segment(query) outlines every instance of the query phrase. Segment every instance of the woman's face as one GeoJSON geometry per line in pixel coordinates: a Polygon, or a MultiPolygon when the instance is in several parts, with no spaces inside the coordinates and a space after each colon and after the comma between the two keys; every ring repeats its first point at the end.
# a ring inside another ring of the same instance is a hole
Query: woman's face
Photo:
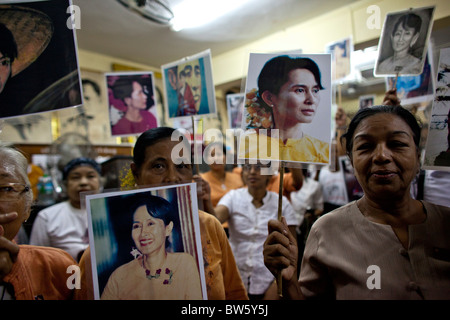
{"type": "Polygon", "coordinates": [[[299,123],[311,123],[314,118],[316,111],[320,101],[320,90],[319,85],[316,81],[312,72],[306,69],[294,69],[288,73],[288,80],[280,89],[278,95],[272,97],[273,110],[277,126],[287,128],[299,123]]]}
{"type": "MultiPolygon", "coordinates": [[[[176,183],[191,182],[193,177],[191,164],[175,164],[174,161],[179,159],[172,159],[172,149],[181,142],[173,141],[169,138],[166,138],[146,148],[144,161],[139,170],[133,162],[131,165],[131,169],[135,178],[137,185],[148,185],[164,183],[176,183]]],[[[178,158],[178,152],[174,152],[176,157],[178,158]]]]}
{"type": "Polygon", "coordinates": [[[72,205],[79,208],[80,202],[80,192],[90,191],[94,191],[99,190],[100,186],[100,178],[98,173],[93,167],[81,165],[81,166],[76,167],[69,172],[67,176],[67,194],[72,205]]]}
{"type": "Polygon", "coordinates": [[[171,234],[173,223],[171,222],[166,227],[163,220],[152,217],[148,212],[146,206],[140,206],[135,212],[133,217],[132,238],[138,250],[143,254],[151,254],[165,248],[165,238],[171,234]]]}
{"type": "Polygon", "coordinates": [[[397,52],[404,51],[408,51],[411,46],[416,42],[419,35],[419,34],[414,32],[416,31],[412,28],[407,28],[409,27],[404,28],[400,23],[392,37],[392,46],[394,51],[397,52]]]}
{"type": "Polygon", "coordinates": [[[146,109],[147,105],[147,96],[144,91],[142,85],[135,81],[132,84],[133,92],[132,90],[131,97],[129,98],[125,98],[125,101],[130,107],[143,110],[144,109],[146,109]]]}
{"type": "MultiPolygon", "coordinates": [[[[9,240],[12,240],[18,232],[22,224],[30,216],[31,202],[27,204],[25,192],[19,195],[19,200],[15,201],[0,201],[0,215],[17,211],[18,217],[14,220],[1,226],[3,229],[3,236],[9,240]]],[[[25,184],[25,181],[21,177],[15,165],[6,157],[0,154],[0,186],[9,183],[18,183],[25,184]]]]}
{"type": "Polygon", "coordinates": [[[364,191],[365,195],[370,199],[383,199],[395,197],[397,199],[408,194],[410,185],[419,170],[419,157],[416,146],[414,142],[413,133],[408,124],[401,118],[395,115],[383,113],[374,115],[362,120],[356,129],[353,138],[352,159],[355,175],[364,191]]]}

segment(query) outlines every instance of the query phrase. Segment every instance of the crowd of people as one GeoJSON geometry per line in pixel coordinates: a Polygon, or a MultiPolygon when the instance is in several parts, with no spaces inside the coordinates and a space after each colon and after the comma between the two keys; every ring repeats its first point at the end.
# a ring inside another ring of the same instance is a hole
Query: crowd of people
{"type": "MultiPolygon", "coordinates": [[[[198,211],[207,299],[245,300],[280,299],[276,278],[281,279],[283,299],[450,299],[449,253],[450,205],[447,197],[440,197],[436,185],[449,183],[448,176],[438,171],[420,170],[420,128],[414,116],[387,93],[385,105],[362,109],[348,122],[345,132],[339,136],[342,149],[349,158],[356,178],[363,191],[362,196],[352,201],[345,197],[346,187],[338,162],[319,171],[287,167],[282,173],[274,171],[270,163],[248,161],[231,171],[225,169],[225,148],[216,149],[211,155],[210,171],[195,175],[190,161],[172,161],[173,149],[180,141],[172,141],[173,128],[161,127],[150,129],[140,135],[133,149],[133,160],[130,166],[130,187],[197,182],[198,201],[202,209],[198,211]],[[281,209],[283,219],[278,220],[277,213],[281,209]]],[[[0,147],[0,299],[93,299],[92,265],[86,210],[80,206],[80,193],[102,191],[100,165],[92,159],[78,158],[67,163],[62,173],[68,199],[40,211],[34,221],[29,243],[18,244],[15,239],[23,223],[29,218],[33,201],[33,195],[27,173],[28,161],[20,150],[10,147],[0,147]],[[81,284],[78,289],[68,289],[66,268],[76,265],[81,269],[81,284]]],[[[111,275],[101,299],[141,299],[156,298],[148,292],[157,292],[169,299],[202,299],[194,277],[189,277],[189,286],[182,286],[188,279],[181,280],[175,287],[159,286],[157,282],[143,281],[162,268],[170,271],[196,264],[185,254],[172,254],[160,247],[158,253],[148,251],[147,243],[133,236],[142,257],[121,267],[111,275]],[[155,261],[160,261],[161,267],[155,267],[155,261]]],[[[133,232],[147,228],[148,221],[161,226],[162,243],[172,229],[172,221],[162,221],[158,213],[164,205],[154,207],[141,197],[133,205],[133,232]]],[[[170,280],[177,278],[170,272],[170,280]]]]}

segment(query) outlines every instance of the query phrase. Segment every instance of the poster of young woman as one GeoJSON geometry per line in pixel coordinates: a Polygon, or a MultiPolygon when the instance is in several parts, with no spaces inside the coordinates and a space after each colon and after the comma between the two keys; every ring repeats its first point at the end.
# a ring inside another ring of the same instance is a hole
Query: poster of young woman
{"type": "Polygon", "coordinates": [[[166,113],[169,118],[181,117],[199,115],[216,115],[216,108],[215,93],[212,72],[211,53],[209,49],[193,56],[182,59],[162,66],[163,81],[165,96],[166,96],[165,103],[166,113]]]}
{"type": "Polygon", "coordinates": [[[111,131],[111,136],[123,136],[138,135],[145,131],[158,126],[158,122],[155,99],[155,93],[153,72],[115,72],[105,74],[108,93],[108,100],[111,131]]]}
{"type": "Polygon", "coordinates": [[[86,207],[89,218],[89,235],[95,299],[110,300],[203,300],[207,298],[202,252],[195,183],[122,191],[116,191],[86,195],[86,207]]]}
{"type": "Polygon", "coordinates": [[[375,64],[374,73],[377,76],[390,75],[418,75],[422,73],[433,20],[434,6],[387,13],[379,43],[378,57],[375,64]]]}
{"type": "Polygon", "coordinates": [[[6,118],[55,110],[82,105],[82,94],[76,46],[75,28],[67,22],[72,17],[72,1],[68,0],[24,1],[0,1],[0,61],[1,65],[0,86],[0,118],[6,118]]]}
{"type": "Polygon", "coordinates": [[[331,54],[263,54],[251,53],[245,91],[246,96],[242,120],[242,128],[245,132],[240,136],[239,151],[239,158],[249,159],[280,160],[290,162],[324,164],[329,162],[331,138],[331,54]]]}

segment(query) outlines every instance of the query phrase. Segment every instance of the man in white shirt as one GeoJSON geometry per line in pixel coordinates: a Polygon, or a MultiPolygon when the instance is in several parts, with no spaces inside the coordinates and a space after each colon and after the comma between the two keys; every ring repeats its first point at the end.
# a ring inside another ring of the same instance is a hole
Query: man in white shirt
{"type": "MultiPolygon", "coordinates": [[[[243,165],[242,178],[247,187],[232,190],[223,196],[215,209],[215,215],[221,223],[228,221],[229,225],[229,240],[243,281],[250,299],[274,298],[276,294],[276,284],[273,276],[263,263],[263,245],[268,235],[268,220],[277,219],[278,209],[278,194],[265,189],[272,175],[265,175],[260,169],[269,170],[270,165],[257,164],[247,164],[243,165]]],[[[283,196],[282,203],[282,213],[291,231],[295,234],[295,229],[298,223],[292,207],[287,198],[283,196]]]]}

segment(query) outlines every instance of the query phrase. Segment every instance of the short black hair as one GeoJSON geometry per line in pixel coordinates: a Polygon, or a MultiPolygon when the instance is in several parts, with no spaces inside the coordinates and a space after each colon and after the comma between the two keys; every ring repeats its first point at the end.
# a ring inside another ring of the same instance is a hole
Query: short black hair
{"type": "Polygon", "coordinates": [[[11,31],[4,24],[0,23],[0,51],[4,56],[9,58],[11,60],[11,64],[17,57],[18,55],[17,45],[13,35],[11,31]]]}
{"type": "Polygon", "coordinates": [[[359,110],[352,119],[349,125],[347,132],[341,136],[340,141],[342,145],[345,140],[345,148],[348,155],[351,156],[353,145],[353,138],[355,131],[357,127],[361,122],[363,120],[371,116],[382,113],[386,113],[399,116],[401,118],[406,122],[411,129],[413,133],[413,138],[418,152],[419,151],[419,147],[421,132],[421,128],[416,118],[406,109],[399,105],[392,106],[390,105],[379,105],[368,108],[360,109],[359,110]]]}

